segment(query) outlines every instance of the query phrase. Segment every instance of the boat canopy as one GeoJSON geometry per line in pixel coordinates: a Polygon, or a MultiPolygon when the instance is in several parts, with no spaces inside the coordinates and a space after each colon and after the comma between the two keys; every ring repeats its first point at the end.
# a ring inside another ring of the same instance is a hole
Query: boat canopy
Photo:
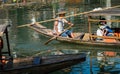
{"type": "Polygon", "coordinates": [[[120,8],[107,8],[109,9],[105,9],[101,10],[103,9],[99,10],[94,11],[96,12],[92,12],[86,15],[90,16],[105,16],[109,15],[114,16],[120,16],[120,8]]]}

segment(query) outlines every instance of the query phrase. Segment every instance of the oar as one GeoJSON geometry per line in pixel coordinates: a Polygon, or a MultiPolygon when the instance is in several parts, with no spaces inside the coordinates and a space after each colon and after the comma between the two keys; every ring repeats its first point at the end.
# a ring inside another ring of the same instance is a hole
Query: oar
{"type": "Polygon", "coordinates": [[[73,26],[70,26],[67,28],[62,32],[58,35],[51,38],[46,42],[44,44],[46,45],[53,40],[56,39],[56,38],[67,30],[71,28],[73,26]]]}

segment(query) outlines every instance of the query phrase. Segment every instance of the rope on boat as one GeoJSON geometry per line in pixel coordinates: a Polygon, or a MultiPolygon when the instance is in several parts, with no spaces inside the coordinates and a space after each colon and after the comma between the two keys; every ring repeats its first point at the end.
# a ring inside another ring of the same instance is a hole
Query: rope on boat
{"type": "MultiPolygon", "coordinates": [[[[66,18],[76,16],[86,14],[94,12],[101,11],[114,8],[120,7],[120,5],[116,5],[118,6],[108,7],[106,9],[106,7],[99,10],[94,10],[96,11],[93,10],[80,13],[70,15],[63,17],[66,18]]],[[[44,20],[46,21],[35,22],[38,23],[43,23],[53,21],[57,20],[56,19],[55,17],[54,19],[44,20]]],[[[18,28],[23,27],[30,26],[32,24],[27,24],[19,26],[18,27],[18,28]]]]}

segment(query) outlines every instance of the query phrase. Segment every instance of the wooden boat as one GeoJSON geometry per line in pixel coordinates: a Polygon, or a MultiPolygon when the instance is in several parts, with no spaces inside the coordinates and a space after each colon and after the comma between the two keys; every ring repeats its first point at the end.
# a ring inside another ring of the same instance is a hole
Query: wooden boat
{"type": "MultiPolygon", "coordinates": [[[[56,40],[63,42],[75,43],[83,45],[87,45],[98,46],[119,46],[120,44],[119,42],[101,42],[90,40],[90,33],[84,33],[86,34],[80,33],[74,33],[75,37],[74,39],[72,38],[60,37],[62,36],[57,37],[56,40]]],[[[41,34],[47,36],[45,37],[50,37],[50,38],[55,36],[52,34],[50,33],[52,33],[52,29],[47,29],[46,27],[39,24],[40,25],[33,25],[27,26],[33,29],[41,34]]]]}
{"type": "Polygon", "coordinates": [[[80,53],[78,54],[67,54],[57,55],[41,56],[34,57],[20,58],[13,59],[13,61],[9,59],[9,62],[5,65],[4,66],[4,67],[1,71],[0,69],[0,74],[15,74],[30,73],[36,73],[34,74],[38,73],[43,74],[47,74],[49,73],[57,70],[66,68],[76,64],[82,62],[86,60],[86,54],[84,53],[80,53]]]}
{"type": "MultiPolygon", "coordinates": [[[[113,16],[120,16],[119,12],[120,8],[110,8],[112,9],[107,9],[102,11],[102,10],[94,12],[92,12],[86,15],[89,17],[88,19],[89,24],[88,28],[89,32],[85,33],[76,32],[76,34],[74,31],[75,38],[71,38],[61,37],[60,36],[56,38],[56,40],[64,42],[75,43],[83,45],[99,46],[101,47],[102,46],[111,47],[115,46],[113,47],[118,47],[119,49],[120,45],[120,28],[118,28],[118,30],[115,28],[113,28],[116,32],[117,35],[111,36],[98,36],[94,33],[92,31],[91,22],[98,22],[102,20],[94,20],[90,18],[90,17],[95,16],[93,17],[99,16],[97,17],[102,16],[111,15],[111,16],[115,15],[113,16]],[[103,41],[96,41],[97,36],[98,37],[100,37],[104,39],[103,41]]],[[[40,24],[35,24],[37,25],[28,25],[28,27],[38,32],[39,32],[39,33],[51,38],[51,37],[55,37],[54,36],[52,33],[52,29],[48,29],[48,28],[40,24]]],[[[105,21],[116,22],[120,22],[120,20],[107,20],[105,21]]]]}

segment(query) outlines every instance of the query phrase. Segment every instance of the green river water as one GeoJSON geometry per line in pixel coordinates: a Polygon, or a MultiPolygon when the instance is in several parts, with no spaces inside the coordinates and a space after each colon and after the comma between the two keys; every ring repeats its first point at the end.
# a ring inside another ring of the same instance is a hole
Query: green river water
{"type": "MultiPolygon", "coordinates": [[[[49,7],[38,8],[36,9],[25,7],[14,8],[9,10],[7,14],[8,14],[7,20],[8,18],[9,20],[9,25],[10,23],[11,27],[9,27],[9,36],[11,49],[13,53],[16,52],[18,58],[19,57],[23,57],[39,55],[49,55],[54,54],[57,52],[66,53],[64,54],[75,53],[83,52],[87,53],[87,60],[84,62],[68,68],[56,72],[50,73],[53,74],[97,74],[101,72],[101,74],[107,73],[108,72],[111,74],[120,74],[120,57],[119,59],[120,54],[119,52],[120,48],[115,47],[111,48],[103,47],[97,47],[85,46],[76,44],[59,42],[54,40],[47,45],[44,45],[44,43],[50,38],[47,38],[41,35],[33,30],[26,27],[18,28],[16,27],[27,23],[31,23],[31,18],[34,17],[35,17],[36,21],[40,22],[41,21],[51,19],[53,18],[53,11],[54,8],[57,12],[57,8],[60,8],[60,4],[55,3],[53,6],[53,9],[49,7]],[[100,62],[97,57],[97,54],[99,54],[99,52],[103,52],[105,51],[112,51],[116,53],[116,56],[112,57],[107,57],[107,58],[106,62],[100,62]],[[100,68],[101,64],[105,66],[104,70],[100,68]],[[92,68],[90,65],[91,60],[91,56],[93,56],[92,61],[92,68]],[[47,51],[52,51],[50,52],[47,51]]],[[[95,8],[101,7],[105,7],[106,6],[104,1],[99,2],[99,0],[89,1],[91,0],[85,0],[87,1],[76,4],[71,4],[63,3],[64,7],[67,12],[67,15],[78,13],[86,11],[89,11],[95,8]]],[[[87,27],[87,17],[83,15],[81,15],[77,16],[68,18],[67,19],[76,25],[71,29],[74,31],[79,32],[88,32],[87,27]]],[[[48,27],[48,28],[52,28],[53,26],[53,21],[50,22],[42,23],[44,25],[48,27]]],[[[115,3],[112,4],[115,5],[115,3]]],[[[117,17],[118,19],[120,18],[118,17],[117,17]]],[[[119,3],[119,0],[118,1],[119,3]]]]}

